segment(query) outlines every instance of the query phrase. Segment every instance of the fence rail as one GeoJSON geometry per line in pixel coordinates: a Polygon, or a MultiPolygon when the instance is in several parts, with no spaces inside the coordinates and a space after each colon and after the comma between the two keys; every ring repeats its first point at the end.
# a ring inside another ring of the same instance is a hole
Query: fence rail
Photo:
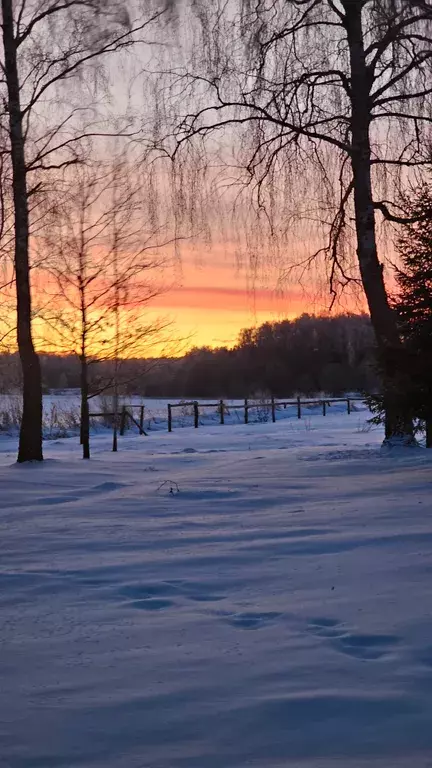
{"type": "MultiPolygon", "coordinates": [[[[272,397],[267,401],[257,401],[246,398],[240,403],[227,403],[222,399],[215,402],[201,402],[194,400],[167,404],[167,422],[168,432],[173,432],[173,410],[179,408],[192,408],[194,429],[199,427],[200,408],[218,408],[220,425],[225,425],[226,416],[231,411],[243,411],[245,424],[249,423],[250,412],[257,408],[270,410],[272,423],[276,423],[276,413],[279,408],[296,407],[297,418],[302,419],[302,409],[311,406],[321,406],[323,416],[327,416],[327,408],[333,404],[340,403],[346,403],[347,415],[351,414],[353,402],[364,402],[364,398],[360,397],[328,398],[315,399],[298,397],[294,399],[278,400],[272,397]]],[[[124,435],[129,422],[137,427],[140,435],[147,435],[144,428],[145,408],[144,404],[123,404],[117,414],[113,411],[90,412],[90,418],[110,418],[114,421],[117,416],[120,437],[124,435]],[[134,414],[136,410],[140,411],[137,419],[134,414]]]]}
{"type": "Polygon", "coordinates": [[[321,405],[323,417],[327,415],[327,407],[335,403],[346,403],[347,409],[347,414],[350,415],[352,410],[352,403],[357,402],[364,402],[364,398],[360,397],[331,398],[317,399],[301,399],[301,397],[289,400],[277,400],[273,397],[268,401],[256,402],[245,398],[243,403],[236,403],[227,405],[223,400],[214,403],[210,402],[200,402],[196,400],[167,404],[168,416],[168,431],[172,433],[173,425],[173,409],[189,407],[193,408],[194,427],[199,428],[199,411],[200,407],[207,408],[217,408],[219,411],[221,425],[225,425],[225,414],[232,410],[244,410],[244,423],[249,424],[249,413],[253,408],[267,409],[271,410],[272,423],[276,422],[276,412],[277,408],[281,407],[285,408],[289,406],[296,407],[298,420],[302,418],[302,407],[307,407],[313,405],[321,405]]]}
{"type": "Polygon", "coordinates": [[[144,420],[145,406],[141,404],[136,405],[132,404],[123,404],[119,412],[89,412],[89,418],[98,418],[109,417],[114,419],[119,417],[119,432],[122,437],[125,433],[128,419],[138,428],[140,435],[147,435],[144,429],[144,420]],[[139,409],[139,419],[137,420],[133,414],[133,409],[139,409]]]}

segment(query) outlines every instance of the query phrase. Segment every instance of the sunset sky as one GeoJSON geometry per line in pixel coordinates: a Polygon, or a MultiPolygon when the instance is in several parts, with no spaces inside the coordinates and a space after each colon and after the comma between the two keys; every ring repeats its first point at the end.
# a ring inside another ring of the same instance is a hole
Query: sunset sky
{"type": "MultiPolygon", "coordinates": [[[[198,255],[183,254],[181,260],[166,277],[166,284],[171,283],[171,288],[153,300],[148,311],[151,316],[164,316],[173,321],[173,335],[185,339],[186,347],[206,345],[213,346],[232,345],[243,328],[258,325],[266,321],[278,321],[286,318],[291,319],[305,312],[318,314],[326,311],[331,300],[327,287],[318,288],[312,271],[302,285],[294,283],[280,290],[277,271],[268,274],[266,280],[257,279],[254,284],[247,266],[240,267],[236,260],[216,248],[201,251],[198,255]]],[[[349,298],[339,309],[356,311],[362,308],[353,300],[349,298]]]]}
{"type": "MultiPolygon", "coordinates": [[[[164,288],[147,304],[138,290],[130,316],[123,315],[125,328],[139,325],[161,327],[155,337],[151,335],[141,348],[138,344],[133,353],[144,357],[158,355],[178,356],[195,346],[234,346],[242,329],[257,326],[267,321],[278,321],[295,318],[303,313],[322,314],[328,311],[331,298],[325,276],[308,272],[301,284],[295,281],[281,287],[279,269],[267,270],[267,275],[253,278],[247,263],[240,265],[235,257],[230,256],[221,248],[203,248],[183,252],[178,258],[169,258],[163,272],[150,276],[150,287],[159,278],[164,288]]],[[[37,348],[41,351],[65,353],[72,351],[79,342],[79,332],[74,343],[68,336],[58,337],[56,332],[57,322],[47,324],[43,311],[34,318],[34,331],[37,348]]],[[[46,309],[57,305],[60,310],[65,300],[58,297],[56,286],[43,270],[33,280],[37,302],[46,309]]],[[[334,308],[333,313],[344,311],[360,311],[364,308],[350,296],[334,308]]],[[[96,355],[100,345],[100,335],[89,338],[89,347],[96,345],[96,355]]],[[[79,327],[79,315],[74,310],[72,327],[79,327]]],[[[110,331],[104,330],[106,338],[111,338],[110,331]]]]}
{"type": "Polygon", "coordinates": [[[277,275],[271,276],[264,287],[261,280],[254,286],[247,268],[240,268],[235,259],[210,251],[198,257],[185,255],[172,274],[172,287],[152,301],[150,315],[165,316],[173,321],[175,335],[186,340],[186,346],[208,346],[232,345],[243,328],[254,326],[269,320],[278,320],[295,317],[304,312],[316,312],[324,309],[323,304],[315,303],[311,295],[307,296],[302,288],[290,287],[282,293],[276,289],[277,275]]]}
{"type": "MultiPolygon", "coordinates": [[[[136,292],[130,312],[123,315],[124,328],[160,327],[156,334],[150,333],[142,345],[135,346],[132,354],[145,357],[157,355],[178,356],[195,346],[234,346],[242,329],[258,326],[267,321],[273,322],[297,317],[303,313],[324,314],[328,312],[331,300],[328,281],[321,265],[306,271],[300,283],[294,278],[288,283],[281,282],[282,265],[269,267],[264,263],[259,266],[266,272],[253,278],[246,256],[242,264],[225,246],[206,246],[198,244],[184,249],[180,254],[166,254],[166,265],[149,274],[149,284],[136,292]],[[149,289],[157,294],[147,304],[146,297],[149,289]]],[[[41,351],[67,353],[79,347],[79,312],[72,310],[71,335],[64,331],[64,324],[60,325],[66,335],[57,336],[58,321],[47,322],[47,313],[55,307],[60,311],[64,303],[56,285],[43,269],[32,277],[36,304],[44,307],[44,311],[35,313],[34,332],[37,348],[41,351]]],[[[364,311],[365,307],[357,297],[348,295],[332,309],[332,315],[344,311],[364,311]]],[[[100,333],[89,337],[88,346],[97,354],[100,347],[100,333]]],[[[112,333],[104,327],[104,339],[112,339],[112,333]]],[[[9,337],[13,347],[15,335],[9,337]]]]}

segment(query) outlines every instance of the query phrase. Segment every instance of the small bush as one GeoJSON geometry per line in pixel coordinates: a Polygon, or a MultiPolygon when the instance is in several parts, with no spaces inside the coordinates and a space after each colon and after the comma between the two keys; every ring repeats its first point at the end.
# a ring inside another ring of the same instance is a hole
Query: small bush
{"type": "Polygon", "coordinates": [[[269,422],[271,418],[271,395],[265,392],[258,392],[250,399],[250,405],[253,406],[256,416],[258,423],[264,423],[269,422]]]}
{"type": "Polygon", "coordinates": [[[20,427],[22,416],[22,397],[17,393],[14,393],[0,396],[0,431],[11,433],[18,431],[20,427]]]}

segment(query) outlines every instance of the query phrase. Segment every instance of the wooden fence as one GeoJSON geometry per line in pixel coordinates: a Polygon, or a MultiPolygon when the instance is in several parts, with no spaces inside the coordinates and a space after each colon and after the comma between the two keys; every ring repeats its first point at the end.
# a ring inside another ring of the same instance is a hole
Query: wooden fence
{"type": "Polygon", "coordinates": [[[128,419],[131,423],[135,424],[139,431],[139,435],[145,435],[147,434],[144,429],[144,420],[145,406],[141,404],[138,405],[131,404],[127,405],[122,405],[118,415],[113,412],[90,412],[90,418],[104,418],[108,417],[114,420],[115,416],[119,417],[119,435],[124,436],[126,429],[128,419]],[[139,409],[139,416],[137,420],[133,413],[134,409],[139,409]]]}
{"type": "MultiPolygon", "coordinates": [[[[173,409],[180,408],[192,408],[193,421],[195,429],[199,427],[200,408],[217,408],[221,425],[225,425],[225,415],[231,411],[236,410],[243,411],[245,424],[249,423],[250,412],[254,409],[270,409],[272,423],[276,422],[276,410],[282,408],[295,407],[298,420],[302,418],[302,408],[321,405],[322,415],[326,416],[328,407],[335,403],[346,403],[347,415],[351,414],[353,402],[363,402],[364,398],[359,397],[312,399],[304,399],[300,397],[290,400],[276,400],[273,396],[269,401],[256,401],[245,398],[242,403],[226,404],[222,399],[216,402],[200,402],[196,400],[167,404],[168,417],[167,421],[169,433],[173,431],[173,409]]],[[[144,429],[145,406],[141,404],[123,404],[118,414],[119,422],[119,435],[124,436],[127,427],[128,421],[137,427],[140,435],[147,435],[144,429]],[[135,409],[139,411],[138,419],[134,414],[135,409]]],[[[90,418],[110,418],[114,420],[116,413],[103,411],[105,412],[90,412],[90,418]]]]}
{"type": "Polygon", "coordinates": [[[323,417],[327,414],[327,406],[331,406],[334,403],[346,403],[347,411],[347,415],[351,414],[352,408],[352,403],[357,401],[364,402],[364,398],[358,397],[317,399],[311,399],[303,400],[299,397],[292,400],[277,400],[273,397],[268,401],[262,402],[251,401],[245,398],[243,403],[226,405],[223,400],[213,403],[204,402],[200,403],[196,400],[187,402],[173,403],[167,405],[168,413],[168,431],[172,433],[173,425],[173,409],[189,407],[193,408],[193,413],[194,427],[198,429],[199,423],[199,410],[200,406],[207,408],[217,408],[219,413],[220,421],[221,426],[225,424],[225,414],[230,411],[239,409],[244,411],[244,423],[249,424],[249,412],[254,408],[265,409],[269,409],[271,412],[272,423],[276,422],[276,408],[292,406],[296,407],[297,415],[298,420],[302,418],[302,407],[307,407],[313,405],[321,405],[323,417]]]}

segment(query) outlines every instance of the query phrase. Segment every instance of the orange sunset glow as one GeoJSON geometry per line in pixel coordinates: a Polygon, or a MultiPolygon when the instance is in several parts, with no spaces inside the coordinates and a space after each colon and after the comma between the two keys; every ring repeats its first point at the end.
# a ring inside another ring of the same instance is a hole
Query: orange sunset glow
{"type": "MultiPolygon", "coordinates": [[[[234,346],[242,329],[258,326],[265,322],[274,322],[297,317],[303,313],[322,314],[327,312],[330,304],[328,288],[324,282],[321,287],[311,274],[307,284],[291,284],[280,290],[276,274],[267,278],[266,284],[252,281],[249,270],[245,267],[241,268],[232,260],[211,253],[204,259],[196,260],[188,254],[165,270],[161,282],[163,288],[149,303],[143,302],[141,307],[138,292],[133,309],[133,319],[128,320],[127,310],[123,314],[123,323],[139,321],[147,325],[160,324],[164,327],[163,332],[149,343],[144,342],[135,354],[145,357],[161,354],[171,356],[181,355],[194,346],[234,346]]],[[[56,340],[55,327],[48,328],[42,317],[34,319],[35,338],[38,350],[49,352],[64,352],[74,349],[73,345],[60,349],[56,340]]],[[[332,311],[363,311],[364,306],[352,296],[332,311]]],[[[40,275],[34,286],[38,295],[42,283],[49,284],[46,277],[40,275]]],[[[95,348],[91,345],[93,354],[99,354],[100,340],[95,348]]],[[[51,296],[50,302],[61,303],[61,299],[51,296]]]]}
{"type": "Polygon", "coordinates": [[[188,346],[231,346],[236,340],[242,328],[253,326],[268,321],[286,318],[292,318],[308,310],[303,296],[292,291],[283,297],[275,295],[270,289],[257,288],[252,291],[247,288],[225,288],[221,286],[207,287],[192,287],[184,285],[156,298],[149,309],[149,314],[166,314],[173,321],[176,333],[180,336],[188,339],[188,346]]]}
{"type": "MultiPolygon", "coordinates": [[[[194,346],[234,346],[242,329],[258,326],[263,323],[295,318],[304,313],[321,314],[328,312],[331,298],[325,276],[311,272],[301,284],[294,281],[281,288],[277,270],[269,271],[264,278],[253,280],[247,264],[239,264],[235,257],[215,247],[197,255],[190,251],[182,254],[180,259],[168,257],[165,267],[160,273],[150,276],[150,287],[155,279],[155,295],[147,304],[144,289],[142,295],[138,286],[130,316],[127,309],[122,311],[124,328],[137,323],[150,326],[161,326],[162,331],[152,336],[134,349],[132,356],[151,357],[157,355],[179,356],[194,346]]],[[[60,342],[55,323],[48,323],[44,318],[44,312],[36,312],[34,323],[35,342],[39,351],[63,353],[75,351],[76,342],[67,333],[60,342]]],[[[36,306],[57,307],[60,316],[64,300],[56,291],[55,284],[43,268],[33,278],[36,306]]],[[[351,295],[333,309],[333,313],[344,311],[364,311],[365,307],[360,298],[351,295]]],[[[90,344],[91,353],[98,356],[104,344],[112,342],[112,331],[106,330],[106,337],[99,335],[90,344]]],[[[11,348],[15,347],[12,319],[10,333],[7,337],[11,348]]]]}
{"type": "MultiPolygon", "coordinates": [[[[257,280],[254,285],[247,267],[241,268],[234,261],[214,253],[216,264],[211,253],[198,263],[190,258],[184,259],[171,289],[154,298],[146,311],[151,316],[167,316],[173,323],[173,334],[184,339],[186,347],[197,346],[233,346],[242,329],[268,322],[295,318],[303,313],[320,314],[327,311],[330,303],[328,288],[319,291],[311,274],[309,283],[288,286],[282,290],[276,290],[278,283],[276,273],[267,279],[265,287],[257,280]]],[[[354,311],[359,309],[358,303],[351,297],[342,308],[354,311]]]]}

